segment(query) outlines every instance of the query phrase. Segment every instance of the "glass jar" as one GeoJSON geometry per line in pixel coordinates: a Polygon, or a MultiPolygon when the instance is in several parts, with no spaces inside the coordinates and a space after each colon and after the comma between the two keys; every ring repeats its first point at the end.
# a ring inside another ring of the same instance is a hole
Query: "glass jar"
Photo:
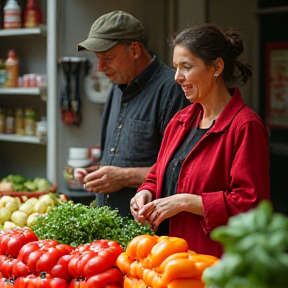
{"type": "Polygon", "coordinates": [[[16,108],[15,113],[15,134],[20,135],[24,135],[25,133],[25,127],[24,114],[24,110],[21,108],[16,108]]]}
{"type": "Polygon", "coordinates": [[[25,109],[25,135],[30,136],[34,136],[36,131],[36,112],[32,109],[25,109]]]}
{"type": "Polygon", "coordinates": [[[5,120],[5,133],[8,134],[14,134],[14,122],[15,124],[14,110],[12,109],[8,109],[7,112],[5,120]]]}

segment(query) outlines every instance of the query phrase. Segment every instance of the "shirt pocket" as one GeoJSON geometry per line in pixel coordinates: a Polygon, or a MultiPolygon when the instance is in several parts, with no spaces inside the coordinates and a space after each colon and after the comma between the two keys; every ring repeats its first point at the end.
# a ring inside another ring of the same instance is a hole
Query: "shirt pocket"
{"type": "Polygon", "coordinates": [[[130,119],[128,120],[129,132],[125,141],[126,143],[125,152],[126,158],[136,163],[138,162],[140,165],[140,162],[144,163],[147,165],[151,165],[155,162],[157,157],[158,151],[160,145],[159,140],[157,142],[157,137],[154,132],[154,121],[146,121],[140,120],[130,119]]]}

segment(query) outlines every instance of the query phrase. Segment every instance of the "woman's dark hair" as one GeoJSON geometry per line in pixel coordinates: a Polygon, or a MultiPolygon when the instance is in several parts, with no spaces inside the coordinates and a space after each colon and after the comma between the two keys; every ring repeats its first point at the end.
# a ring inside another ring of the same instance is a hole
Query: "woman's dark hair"
{"type": "Polygon", "coordinates": [[[168,43],[173,47],[179,45],[187,48],[197,57],[201,58],[207,66],[213,65],[213,61],[218,58],[222,58],[224,62],[224,67],[223,74],[224,80],[227,86],[232,86],[239,82],[246,83],[252,75],[252,67],[248,64],[241,61],[239,57],[244,50],[242,40],[239,34],[231,29],[224,33],[217,27],[211,24],[206,24],[194,27],[186,28],[180,32],[175,36],[171,36],[168,43]]]}

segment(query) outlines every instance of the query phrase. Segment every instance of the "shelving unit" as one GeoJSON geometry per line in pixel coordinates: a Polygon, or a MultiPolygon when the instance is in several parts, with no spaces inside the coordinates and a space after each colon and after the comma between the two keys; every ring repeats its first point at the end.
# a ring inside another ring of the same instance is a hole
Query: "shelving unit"
{"type": "Polygon", "coordinates": [[[19,87],[21,88],[0,88],[0,95],[23,95],[23,96],[27,95],[40,96],[41,98],[45,96],[45,93],[47,96],[47,89],[45,88],[34,87],[32,88],[23,88],[19,87]]]}
{"type": "Polygon", "coordinates": [[[25,143],[29,143],[46,145],[47,141],[47,137],[27,136],[18,135],[10,134],[1,134],[0,132],[0,141],[18,142],[25,143]]]}
{"type": "Polygon", "coordinates": [[[0,37],[11,36],[15,36],[19,37],[20,36],[37,35],[41,35],[46,36],[47,32],[47,28],[46,25],[40,25],[39,27],[33,28],[28,28],[10,29],[6,29],[0,30],[0,37]]]}
{"type": "Polygon", "coordinates": [[[43,137],[31,136],[25,136],[10,134],[0,134],[1,155],[0,169],[7,166],[16,173],[20,173],[26,171],[30,173],[45,173],[46,178],[55,184],[57,178],[56,159],[56,134],[57,127],[56,123],[57,93],[57,51],[56,47],[57,39],[57,0],[46,0],[44,6],[46,5],[46,13],[47,25],[41,25],[36,28],[4,29],[0,30],[0,36],[1,48],[10,49],[9,46],[19,51],[20,57],[20,69],[24,64],[22,73],[34,73],[34,69],[41,65],[41,72],[48,75],[47,80],[47,88],[0,88],[0,101],[14,106],[23,104],[32,107],[34,103],[43,112],[38,116],[46,116],[47,122],[47,136],[43,137]],[[37,163],[33,164],[28,160],[32,157],[36,157],[37,163]]]}

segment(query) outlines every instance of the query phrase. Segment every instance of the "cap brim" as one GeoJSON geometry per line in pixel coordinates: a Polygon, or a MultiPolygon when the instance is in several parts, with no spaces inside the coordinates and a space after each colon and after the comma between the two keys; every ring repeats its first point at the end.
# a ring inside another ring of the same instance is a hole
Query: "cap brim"
{"type": "Polygon", "coordinates": [[[89,38],[87,39],[81,43],[78,44],[78,51],[84,50],[88,50],[94,52],[103,52],[109,50],[119,43],[120,40],[116,40],[97,38],[89,38]]]}

